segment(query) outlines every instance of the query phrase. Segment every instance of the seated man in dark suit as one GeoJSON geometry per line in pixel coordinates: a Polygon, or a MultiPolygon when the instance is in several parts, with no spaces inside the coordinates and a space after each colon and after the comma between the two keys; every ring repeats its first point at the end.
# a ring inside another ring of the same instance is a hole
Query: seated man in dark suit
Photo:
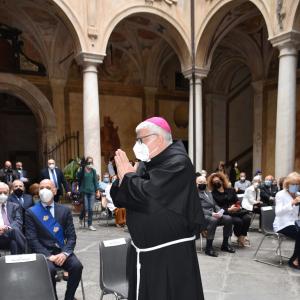
{"type": "Polygon", "coordinates": [[[275,197],[277,192],[278,192],[278,188],[272,184],[274,179],[275,178],[271,175],[269,175],[265,177],[265,180],[263,184],[261,185],[260,190],[260,196],[263,203],[267,205],[274,205],[275,201],[275,197]]]}
{"type": "Polygon", "coordinates": [[[9,161],[5,161],[4,166],[4,168],[0,169],[0,181],[1,181],[9,185],[15,180],[20,178],[19,173],[15,170],[12,169],[12,163],[9,161]]]}
{"type": "Polygon", "coordinates": [[[217,252],[213,250],[213,242],[217,226],[223,226],[223,242],[221,248],[222,251],[225,251],[230,253],[234,253],[235,251],[228,242],[229,238],[232,234],[232,221],[231,217],[227,215],[223,215],[223,214],[220,208],[215,202],[213,198],[211,193],[206,190],[207,184],[206,178],[203,176],[199,176],[196,180],[198,187],[198,191],[202,206],[206,222],[207,236],[207,241],[206,245],[205,254],[210,256],[217,257],[218,256],[217,252]]]}
{"type": "Polygon", "coordinates": [[[0,249],[10,249],[11,254],[21,254],[25,252],[25,248],[26,240],[22,232],[22,219],[20,210],[20,206],[14,203],[7,202],[9,192],[9,188],[7,184],[0,182],[0,249]]]}
{"type": "Polygon", "coordinates": [[[24,224],[25,224],[24,220],[25,214],[25,210],[34,205],[33,200],[31,195],[27,194],[25,194],[25,188],[24,183],[20,180],[16,180],[12,183],[12,187],[13,191],[9,196],[7,201],[10,202],[14,203],[20,206],[21,215],[23,223],[23,232],[25,232],[24,224]]]}
{"type": "Polygon", "coordinates": [[[65,296],[65,300],[73,300],[77,288],[80,281],[83,267],[79,260],[73,252],[76,244],[76,235],[74,227],[72,215],[70,209],[54,202],[54,196],[56,192],[56,189],[53,182],[49,179],[41,180],[39,193],[41,201],[34,206],[26,210],[25,224],[26,228],[26,236],[30,247],[33,252],[44,254],[48,260],[48,265],[51,275],[53,283],[55,289],[56,284],[55,279],[57,268],[60,267],[67,271],[69,275],[65,296]]]}
{"type": "Polygon", "coordinates": [[[24,184],[21,180],[15,180],[12,184],[13,193],[9,195],[8,200],[9,201],[15,203],[19,205],[25,210],[34,205],[33,200],[31,195],[25,193],[25,189],[24,184]]]}
{"type": "Polygon", "coordinates": [[[41,172],[40,178],[41,180],[45,179],[49,179],[52,180],[55,185],[55,187],[57,191],[56,195],[54,197],[54,202],[58,202],[61,195],[63,195],[63,186],[65,190],[69,195],[71,194],[69,191],[63,172],[55,165],[55,160],[53,159],[49,159],[48,162],[48,167],[43,169],[41,172]]]}

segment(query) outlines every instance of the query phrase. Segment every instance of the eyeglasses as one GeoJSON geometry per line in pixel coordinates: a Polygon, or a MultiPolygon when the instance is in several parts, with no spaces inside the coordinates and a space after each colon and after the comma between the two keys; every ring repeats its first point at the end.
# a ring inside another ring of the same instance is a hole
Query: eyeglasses
{"type": "Polygon", "coordinates": [[[136,142],[141,143],[143,143],[143,139],[144,139],[151,136],[156,135],[158,134],[154,133],[152,134],[150,134],[142,137],[138,137],[136,138],[136,142]]]}

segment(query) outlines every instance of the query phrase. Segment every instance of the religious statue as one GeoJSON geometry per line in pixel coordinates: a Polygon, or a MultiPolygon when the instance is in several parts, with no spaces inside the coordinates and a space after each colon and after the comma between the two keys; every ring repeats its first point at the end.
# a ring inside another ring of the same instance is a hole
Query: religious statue
{"type": "Polygon", "coordinates": [[[101,127],[101,155],[105,157],[104,158],[105,163],[109,162],[110,157],[114,156],[115,151],[120,148],[120,139],[118,133],[118,127],[114,127],[114,123],[113,122],[110,118],[109,116],[104,116],[104,126],[101,127]]]}

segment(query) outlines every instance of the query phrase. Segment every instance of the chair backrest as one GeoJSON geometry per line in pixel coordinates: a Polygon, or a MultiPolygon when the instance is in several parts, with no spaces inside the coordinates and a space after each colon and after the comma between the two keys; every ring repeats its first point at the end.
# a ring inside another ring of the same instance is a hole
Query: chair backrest
{"type": "Polygon", "coordinates": [[[44,256],[40,254],[26,254],[22,255],[9,255],[0,258],[0,270],[1,278],[0,282],[1,300],[10,300],[14,299],[27,300],[37,299],[50,300],[55,300],[55,296],[50,274],[46,260],[44,256]]]}
{"type": "Polygon", "coordinates": [[[261,207],[261,228],[264,234],[265,233],[274,233],[273,224],[275,217],[275,207],[273,206],[264,206],[266,207],[261,207]]]}
{"type": "Polygon", "coordinates": [[[126,298],[128,291],[128,281],[126,268],[127,264],[127,259],[129,251],[131,240],[130,238],[122,238],[118,239],[104,241],[101,241],[99,246],[100,258],[100,286],[101,290],[109,291],[113,291],[118,293],[126,298]],[[115,290],[117,286],[118,290],[115,290]]]}

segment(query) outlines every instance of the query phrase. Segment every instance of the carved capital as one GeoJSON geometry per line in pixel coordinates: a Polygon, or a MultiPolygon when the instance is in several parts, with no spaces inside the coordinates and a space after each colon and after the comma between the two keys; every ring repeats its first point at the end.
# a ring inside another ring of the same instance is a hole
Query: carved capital
{"type": "Polygon", "coordinates": [[[178,0],[145,0],[146,3],[152,5],[153,5],[154,2],[161,2],[163,1],[169,5],[176,4],[177,4],[178,0]]]}

